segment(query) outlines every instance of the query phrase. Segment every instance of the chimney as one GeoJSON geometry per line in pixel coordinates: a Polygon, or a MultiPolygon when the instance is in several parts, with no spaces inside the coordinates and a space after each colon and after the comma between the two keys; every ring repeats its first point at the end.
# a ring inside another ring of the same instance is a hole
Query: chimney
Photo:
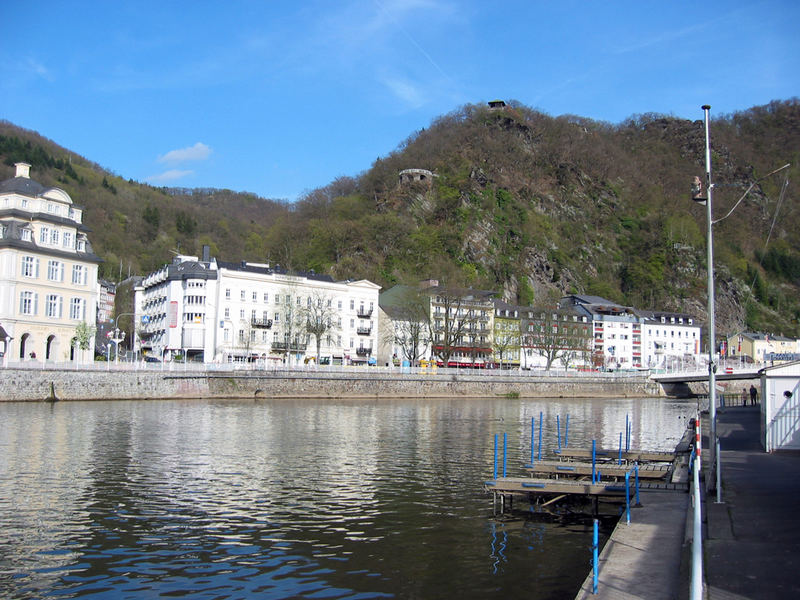
{"type": "Polygon", "coordinates": [[[17,162],[19,163],[15,163],[16,171],[15,177],[31,178],[30,177],[29,173],[31,165],[27,163],[21,162],[17,162]]]}

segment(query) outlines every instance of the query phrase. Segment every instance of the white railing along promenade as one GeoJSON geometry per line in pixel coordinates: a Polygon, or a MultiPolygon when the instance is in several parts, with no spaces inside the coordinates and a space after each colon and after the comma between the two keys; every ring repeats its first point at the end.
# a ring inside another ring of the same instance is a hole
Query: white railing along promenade
{"type": "Polygon", "coordinates": [[[309,374],[331,375],[338,374],[349,376],[390,376],[401,377],[405,375],[448,376],[499,378],[507,377],[520,378],[606,378],[610,379],[647,377],[650,373],[646,370],[582,371],[574,369],[484,369],[462,368],[400,367],[333,365],[294,365],[254,363],[224,363],[168,362],[154,363],[141,361],[129,362],[97,362],[85,364],[77,364],[73,362],[30,361],[9,361],[4,367],[10,369],[93,371],[143,371],[148,372],[213,374],[218,373],[236,373],[244,375],[309,374]]]}

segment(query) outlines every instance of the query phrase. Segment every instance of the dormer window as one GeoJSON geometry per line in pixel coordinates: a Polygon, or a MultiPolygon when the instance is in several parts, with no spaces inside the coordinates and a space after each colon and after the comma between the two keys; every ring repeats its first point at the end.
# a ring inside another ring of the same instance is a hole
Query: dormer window
{"type": "Polygon", "coordinates": [[[32,237],[31,230],[27,228],[24,228],[20,230],[21,241],[31,241],[32,237]]]}
{"type": "Polygon", "coordinates": [[[77,240],[77,251],[81,252],[85,252],[86,244],[85,240],[77,240]]]}

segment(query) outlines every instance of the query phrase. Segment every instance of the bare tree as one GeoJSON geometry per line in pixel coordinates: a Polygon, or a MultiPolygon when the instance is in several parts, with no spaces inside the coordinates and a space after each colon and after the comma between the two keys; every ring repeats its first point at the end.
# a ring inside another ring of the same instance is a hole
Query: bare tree
{"type": "Polygon", "coordinates": [[[523,342],[524,346],[544,358],[546,362],[546,370],[550,369],[554,362],[559,361],[567,368],[571,364],[579,357],[585,357],[586,352],[591,348],[591,323],[573,320],[571,313],[552,308],[533,309],[533,318],[524,320],[523,342]]]}
{"type": "Polygon", "coordinates": [[[432,341],[433,352],[446,367],[457,352],[470,355],[474,362],[476,354],[490,345],[486,338],[491,335],[491,330],[486,327],[493,310],[491,303],[488,299],[491,293],[460,289],[449,289],[439,286],[425,290],[431,296],[432,312],[428,322],[429,334],[432,341]]]}
{"type": "Polygon", "coordinates": [[[419,290],[412,288],[408,288],[401,297],[398,304],[391,308],[392,328],[392,340],[400,349],[404,359],[409,361],[411,366],[416,366],[425,353],[431,339],[429,323],[430,318],[429,299],[426,295],[421,294],[419,290]]]}
{"type": "Polygon", "coordinates": [[[315,290],[306,298],[305,302],[301,302],[299,310],[299,316],[307,335],[314,338],[316,347],[316,360],[319,365],[322,341],[325,337],[329,337],[336,327],[336,320],[338,313],[334,308],[332,296],[320,290],[315,290]]]}

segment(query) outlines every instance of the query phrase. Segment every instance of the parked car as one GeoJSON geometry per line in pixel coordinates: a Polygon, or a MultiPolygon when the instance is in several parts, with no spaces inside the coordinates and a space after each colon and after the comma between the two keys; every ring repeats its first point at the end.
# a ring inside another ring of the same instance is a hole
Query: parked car
{"type": "Polygon", "coordinates": [[[145,355],[144,358],[144,362],[156,363],[160,363],[161,361],[155,356],[149,355],[145,355]]]}

